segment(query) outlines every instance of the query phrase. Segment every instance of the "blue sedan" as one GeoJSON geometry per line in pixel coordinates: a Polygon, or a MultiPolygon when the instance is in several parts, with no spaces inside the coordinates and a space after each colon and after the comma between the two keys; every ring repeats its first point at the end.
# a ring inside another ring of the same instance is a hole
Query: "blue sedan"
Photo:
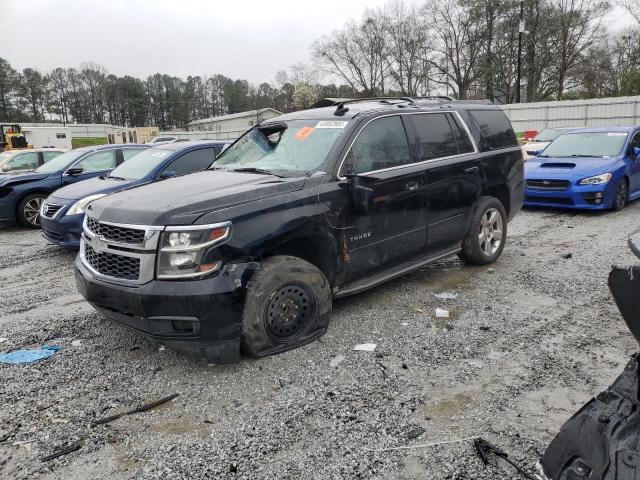
{"type": "Polygon", "coordinates": [[[145,145],[128,144],[126,145],[108,145],[80,148],[62,154],[48,161],[31,173],[0,177],[0,225],[14,225],[19,224],[29,227],[37,228],[40,224],[39,219],[40,207],[49,194],[63,186],[89,179],[97,176],[104,175],[128,158],[147,148],[145,145]]]}
{"type": "Polygon", "coordinates": [[[162,144],[144,151],[116,168],[109,174],[62,188],[51,195],[42,205],[40,219],[45,239],[52,243],[69,248],[78,248],[83,227],[84,209],[88,203],[102,196],[174,176],[187,174],[209,167],[218,155],[229,142],[217,141],[194,141],[162,144]]]}
{"type": "Polygon", "coordinates": [[[628,127],[584,128],[572,130],[559,136],[537,156],[528,160],[525,165],[526,190],[524,206],[531,206],[599,210],[621,210],[627,202],[640,197],[640,126],[628,127]]]}

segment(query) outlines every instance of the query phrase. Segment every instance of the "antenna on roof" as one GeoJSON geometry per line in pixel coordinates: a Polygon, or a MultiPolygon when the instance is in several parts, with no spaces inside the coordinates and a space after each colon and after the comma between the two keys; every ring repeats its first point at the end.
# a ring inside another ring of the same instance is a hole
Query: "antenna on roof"
{"type": "Polygon", "coordinates": [[[350,110],[346,107],[344,105],[345,102],[341,102],[337,104],[337,107],[334,113],[334,115],[338,116],[342,116],[347,112],[350,110]]]}

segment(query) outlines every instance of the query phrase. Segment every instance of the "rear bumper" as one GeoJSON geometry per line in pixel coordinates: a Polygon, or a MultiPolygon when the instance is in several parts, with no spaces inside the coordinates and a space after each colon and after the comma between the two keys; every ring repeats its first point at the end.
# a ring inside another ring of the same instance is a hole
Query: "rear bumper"
{"type": "Polygon", "coordinates": [[[152,281],[142,285],[127,285],[113,284],[96,278],[83,266],[78,255],[75,267],[76,282],[81,295],[100,313],[112,320],[135,330],[146,336],[187,354],[203,357],[212,362],[225,363],[239,360],[242,310],[244,299],[243,292],[249,277],[255,268],[253,263],[234,264],[225,268],[218,276],[200,280],[178,281],[152,281]]]}
{"type": "Polygon", "coordinates": [[[48,242],[68,248],[78,249],[80,245],[80,238],[82,231],[82,224],[84,215],[75,215],[67,216],[61,212],[59,217],[52,219],[40,215],[40,222],[43,232],[43,236],[48,242]]]}
{"type": "Polygon", "coordinates": [[[547,207],[571,209],[606,210],[611,208],[613,204],[615,196],[615,184],[613,181],[603,185],[585,186],[571,185],[565,190],[546,190],[527,187],[525,191],[524,206],[530,206],[547,207]]]}

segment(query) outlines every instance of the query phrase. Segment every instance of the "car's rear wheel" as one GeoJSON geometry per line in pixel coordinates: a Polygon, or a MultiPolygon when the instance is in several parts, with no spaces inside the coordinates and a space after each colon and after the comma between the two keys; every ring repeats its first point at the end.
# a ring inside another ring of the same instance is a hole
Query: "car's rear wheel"
{"type": "Polygon", "coordinates": [[[622,210],[625,206],[628,200],[628,185],[626,179],[623,178],[616,183],[616,191],[614,200],[612,210],[617,211],[622,210]]]}
{"type": "Polygon", "coordinates": [[[467,237],[463,241],[460,256],[465,262],[477,265],[485,265],[496,261],[503,251],[507,235],[507,215],[502,203],[494,197],[480,197],[476,206],[467,237]]]}
{"type": "Polygon", "coordinates": [[[264,260],[249,282],[247,289],[242,321],[242,342],[244,351],[255,357],[262,357],[296,348],[313,340],[325,332],[330,321],[332,301],[331,290],[325,275],[316,267],[310,263],[297,257],[289,256],[274,256],[264,260]]]}
{"type": "Polygon", "coordinates": [[[21,225],[32,228],[40,228],[40,209],[47,196],[46,194],[33,194],[25,197],[19,204],[17,210],[17,220],[21,225]]]}

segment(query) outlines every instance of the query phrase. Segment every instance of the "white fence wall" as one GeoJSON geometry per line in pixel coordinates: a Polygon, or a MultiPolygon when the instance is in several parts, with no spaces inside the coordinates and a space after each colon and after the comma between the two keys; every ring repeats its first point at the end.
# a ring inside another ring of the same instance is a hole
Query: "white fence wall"
{"type": "Polygon", "coordinates": [[[592,127],[616,125],[620,126],[640,124],[640,95],[631,97],[619,97],[584,100],[558,101],[516,104],[500,105],[511,122],[516,132],[522,132],[526,130],[542,130],[546,128],[563,127],[592,127]]]}

